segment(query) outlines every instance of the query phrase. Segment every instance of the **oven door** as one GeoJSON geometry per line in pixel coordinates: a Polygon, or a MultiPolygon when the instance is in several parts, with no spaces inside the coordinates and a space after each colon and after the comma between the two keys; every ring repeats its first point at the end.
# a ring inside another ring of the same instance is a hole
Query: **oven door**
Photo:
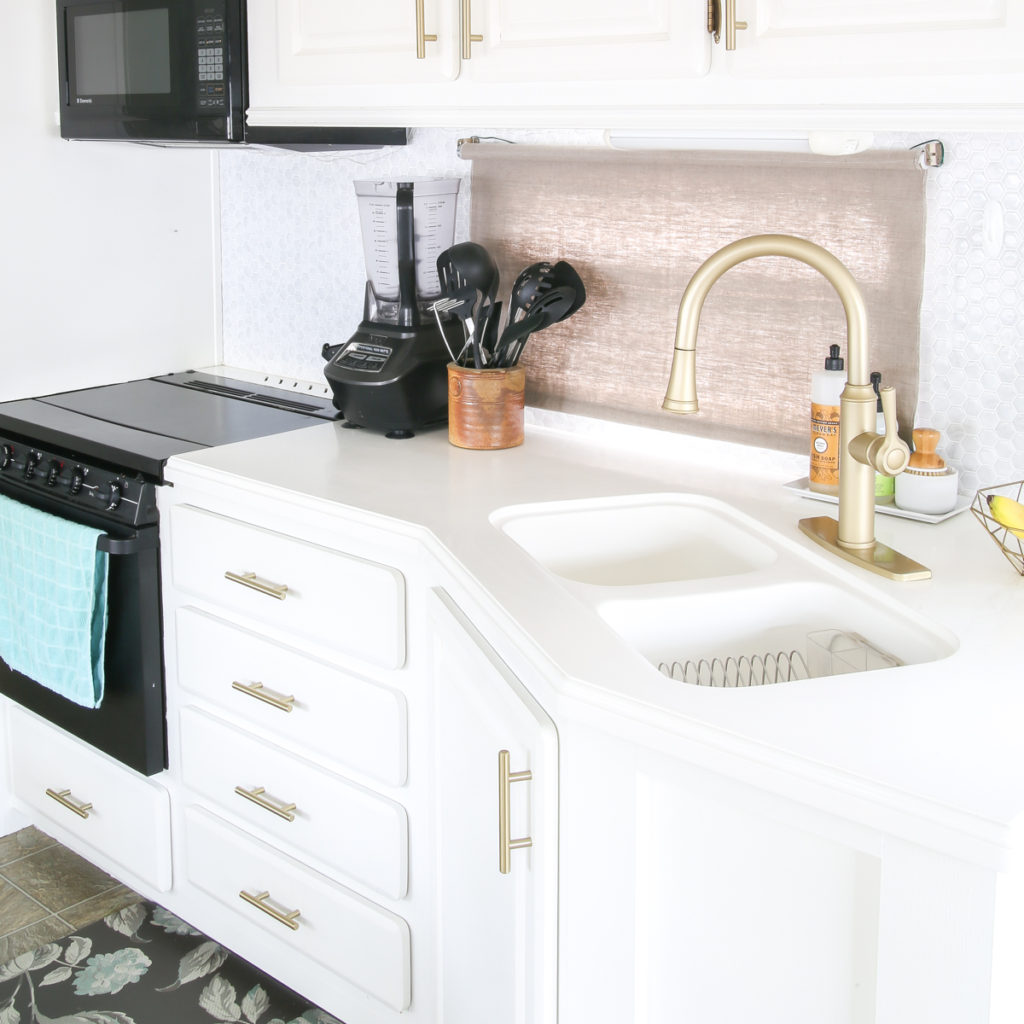
{"type": "Polygon", "coordinates": [[[161,635],[158,525],[126,528],[105,522],[90,513],[71,511],[41,495],[27,495],[0,488],[10,497],[41,510],[108,531],[97,544],[109,554],[107,628],[105,650],[105,690],[101,706],[92,710],[78,705],[12,669],[0,657],[0,692],[47,720],[144,775],[153,775],[166,768],[165,708],[161,635]]]}
{"type": "Polygon", "coordinates": [[[239,141],[242,137],[242,43],[244,39],[239,0],[57,0],[57,16],[61,125],[62,137],[80,139],[122,139],[132,141],[239,141]]]}

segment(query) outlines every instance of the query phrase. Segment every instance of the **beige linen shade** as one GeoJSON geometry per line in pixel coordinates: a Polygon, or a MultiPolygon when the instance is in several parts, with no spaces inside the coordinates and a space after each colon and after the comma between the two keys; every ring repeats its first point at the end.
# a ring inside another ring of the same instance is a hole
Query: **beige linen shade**
{"type": "Polygon", "coordinates": [[[492,252],[501,269],[503,299],[520,268],[533,261],[567,259],[579,271],[587,287],[587,304],[571,319],[532,336],[521,360],[527,372],[528,405],[799,452],[809,449],[810,374],[823,367],[830,343],[839,344],[845,357],[846,326],[842,306],[832,287],[810,267],[781,257],[756,258],[731,270],[712,288],[702,314],[697,357],[699,415],[677,416],[660,410],[672,356],[677,307],[690,276],[709,255],[736,238],[759,233],[792,233],[828,248],[850,269],[863,292],[868,313],[870,366],[897,388],[901,432],[909,439],[916,407],[919,369],[919,312],[923,285],[926,175],[913,152],[881,151],[846,157],[780,153],[647,151],[466,143],[461,154],[473,162],[471,235],[492,252]]]}

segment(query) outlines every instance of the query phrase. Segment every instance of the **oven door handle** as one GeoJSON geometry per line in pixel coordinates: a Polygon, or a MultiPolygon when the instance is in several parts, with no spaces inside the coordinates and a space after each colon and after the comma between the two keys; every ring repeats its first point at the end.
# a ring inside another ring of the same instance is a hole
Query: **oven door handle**
{"type": "Polygon", "coordinates": [[[117,537],[107,534],[101,535],[97,541],[97,550],[113,555],[133,555],[145,550],[155,549],[158,545],[158,529],[150,527],[141,529],[127,537],[117,537]]]}

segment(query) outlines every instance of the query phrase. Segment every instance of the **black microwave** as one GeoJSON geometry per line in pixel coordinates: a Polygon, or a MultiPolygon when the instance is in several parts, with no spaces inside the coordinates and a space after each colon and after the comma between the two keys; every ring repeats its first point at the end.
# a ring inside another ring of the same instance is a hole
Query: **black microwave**
{"type": "Polygon", "coordinates": [[[308,148],[402,145],[408,140],[405,128],[251,127],[244,123],[248,97],[245,0],[57,0],[57,24],[61,136],[68,139],[111,140],[171,144],[215,145],[245,142],[308,148]]]}

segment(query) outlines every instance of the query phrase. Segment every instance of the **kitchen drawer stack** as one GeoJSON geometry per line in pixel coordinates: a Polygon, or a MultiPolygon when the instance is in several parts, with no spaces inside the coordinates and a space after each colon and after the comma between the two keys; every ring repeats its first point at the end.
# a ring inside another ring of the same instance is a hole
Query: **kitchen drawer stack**
{"type": "Polygon", "coordinates": [[[175,842],[179,910],[203,930],[339,1016],[383,1022],[409,1010],[412,995],[408,781],[409,712],[406,694],[406,579],[398,569],[355,553],[333,527],[324,544],[310,542],[322,537],[279,514],[259,517],[249,503],[241,520],[236,502],[207,500],[172,505],[163,511],[170,769],[180,783],[175,842]]]}

